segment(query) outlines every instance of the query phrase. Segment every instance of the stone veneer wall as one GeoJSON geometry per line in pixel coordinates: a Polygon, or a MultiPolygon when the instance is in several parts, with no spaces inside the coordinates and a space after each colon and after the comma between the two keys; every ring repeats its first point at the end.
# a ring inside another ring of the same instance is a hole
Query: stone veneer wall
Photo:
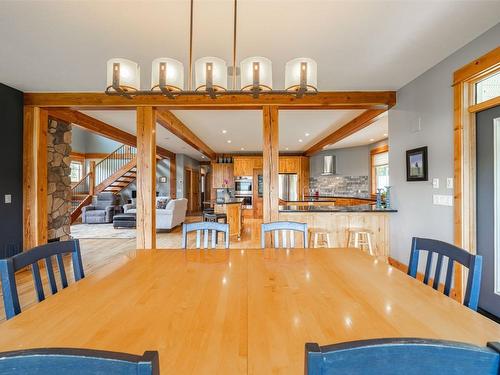
{"type": "Polygon", "coordinates": [[[71,125],[60,121],[49,120],[47,145],[48,143],[48,200],[47,204],[48,210],[48,239],[51,240],[55,239],[66,240],[70,238],[71,191],[70,168],[71,138],[71,125]]]}
{"type": "Polygon", "coordinates": [[[368,176],[338,176],[333,175],[327,176],[310,177],[310,187],[311,191],[319,191],[320,195],[343,196],[368,198],[370,196],[369,187],[369,180],[368,176]]]}

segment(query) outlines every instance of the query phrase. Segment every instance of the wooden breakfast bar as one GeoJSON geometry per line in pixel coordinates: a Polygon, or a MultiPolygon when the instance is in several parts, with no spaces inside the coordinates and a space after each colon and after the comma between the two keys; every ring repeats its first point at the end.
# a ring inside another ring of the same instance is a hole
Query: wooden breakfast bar
{"type": "Polygon", "coordinates": [[[146,350],[158,350],[161,374],[304,374],[304,343],[317,342],[321,345],[354,340],[385,337],[416,337],[455,340],[484,346],[486,342],[498,340],[500,333],[499,325],[379,260],[356,249],[300,249],[290,250],[145,250],[133,251],[65,289],[0,325],[0,351],[28,348],[65,347],[89,348],[142,354],[146,350]]]}

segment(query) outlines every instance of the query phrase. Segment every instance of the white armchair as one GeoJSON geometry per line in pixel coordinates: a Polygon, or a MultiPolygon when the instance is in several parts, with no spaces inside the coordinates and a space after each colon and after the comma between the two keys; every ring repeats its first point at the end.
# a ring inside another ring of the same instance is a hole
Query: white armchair
{"type": "MultiPolygon", "coordinates": [[[[156,229],[165,229],[169,230],[181,224],[185,221],[187,208],[187,204],[188,200],[184,198],[178,199],[173,199],[169,201],[165,209],[156,209],[156,229]]],[[[136,206],[133,204],[127,204],[123,206],[125,213],[136,213],[136,206]]],[[[157,197],[156,201],[160,200],[165,199],[165,197],[157,197]]]]}

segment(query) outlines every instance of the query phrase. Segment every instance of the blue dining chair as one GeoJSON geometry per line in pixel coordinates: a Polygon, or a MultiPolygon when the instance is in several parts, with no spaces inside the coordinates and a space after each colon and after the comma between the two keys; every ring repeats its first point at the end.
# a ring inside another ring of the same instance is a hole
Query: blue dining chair
{"type": "Polygon", "coordinates": [[[45,259],[45,266],[52,295],[57,293],[58,289],[53,268],[52,257],[55,256],[58,266],[62,288],[66,288],[68,284],[63,258],[63,254],[71,253],[73,266],[74,280],[78,281],[84,277],[84,273],[79,243],[78,239],[65,241],[54,242],[39,246],[6,259],[0,259],[0,271],[1,275],[4,306],[7,320],[22,312],[18,295],[15,277],[16,272],[30,265],[38,301],[43,301],[45,297],[38,261],[45,259]]]}
{"type": "Polygon", "coordinates": [[[84,349],[64,348],[49,348],[47,349],[34,349],[13,351],[0,353],[0,374],[5,375],[15,374],[32,375],[48,374],[53,375],[61,375],[76,374],[81,375],[106,374],[127,375],[131,374],[144,375],[159,375],[159,364],[158,351],[146,351],[142,356],[116,352],[84,349]]]}
{"type": "Polygon", "coordinates": [[[457,262],[469,269],[466,290],[463,304],[473,310],[477,310],[480,291],[482,264],[482,257],[478,255],[474,255],[460,248],[448,243],[431,239],[413,237],[408,271],[408,275],[416,278],[418,269],[420,252],[426,251],[427,253],[425,272],[423,280],[423,284],[428,284],[431,277],[432,272],[433,254],[437,254],[436,266],[432,277],[433,281],[432,286],[434,289],[438,290],[441,278],[441,273],[443,266],[443,257],[448,259],[445,275],[444,294],[449,297],[453,281],[454,263],[457,262]]]}
{"type": "Polygon", "coordinates": [[[184,223],[182,229],[182,243],[181,245],[183,249],[187,249],[187,239],[188,233],[196,231],[196,248],[208,248],[209,240],[209,236],[211,239],[211,248],[216,248],[217,244],[217,239],[218,233],[222,232],[224,235],[224,245],[227,250],[229,247],[229,224],[214,222],[201,221],[203,222],[184,223]],[[201,247],[201,239],[203,233],[203,247],[201,247]]]}
{"type": "Polygon", "coordinates": [[[273,240],[274,248],[295,248],[295,233],[297,232],[302,233],[303,242],[304,248],[308,248],[308,233],[307,224],[303,223],[286,221],[276,221],[278,222],[264,223],[261,226],[261,247],[265,249],[266,237],[266,233],[270,232],[272,236],[273,240]],[[282,242],[280,247],[280,237],[279,232],[281,231],[282,242]],[[287,237],[287,233],[289,233],[289,247],[288,244],[287,237]]]}
{"type": "Polygon", "coordinates": [[[423,374],[436,375],[461,375],[465,374],[484,375],[499,375],[500,343],[488,343],[486,348],[464,343],[439,340],[408,338],[388,338],[386,339],[376,339],[348,342],[325,346],[320,346],[315,343],[305,343],[305,375],[331,375],[338,374],[361,375],[401,375],[419,375],[423,374]]]}

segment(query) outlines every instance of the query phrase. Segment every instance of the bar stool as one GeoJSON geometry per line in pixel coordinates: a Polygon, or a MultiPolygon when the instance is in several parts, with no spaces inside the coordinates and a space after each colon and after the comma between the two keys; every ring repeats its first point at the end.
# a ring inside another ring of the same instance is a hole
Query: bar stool
{"type": "Polygon", "coordinates": [[[203,221],[212,222],[219,222],[222,218],[223,222],[223,223],[227,223],[227,216],[225,213],[205,212],[203,214],[203,221]]]}
{"type": "Polygon", "coordinates": [[[354,241],[354,247],[359,248],[363,250],[367,249],[370,255],[374,255],[371,236],[374,234],[371,230],[362,228],[352,228],[348,230],[347,247],[350,247],[353,239],[354,241]]]}
{"type": "Polygon", "coordinates": [[[319,244],[319,243],[321,239],[321,245],[326,245],[327,248],[331,248],[330,234],[327,230],[319,228],[312,228],[309,230],[310,234],[310,240],[312,244],[310,247],[313,248],[317,248],[319,244]]]}

